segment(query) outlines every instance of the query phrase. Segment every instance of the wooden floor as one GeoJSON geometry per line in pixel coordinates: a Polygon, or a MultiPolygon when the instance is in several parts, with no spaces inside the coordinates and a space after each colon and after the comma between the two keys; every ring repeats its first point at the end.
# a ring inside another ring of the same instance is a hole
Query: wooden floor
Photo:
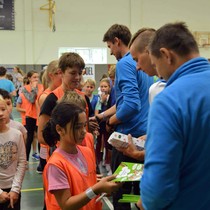
{"type": "Polygon", "coordinates": [[[36,173],[36,168],[38,164],[38,161],[31,160],[30,162],[29,160],[29,167],[27,171],[26,172],[23,183],[21,195],[22,195],[21,200],[21,210],[27,210],[31,209],[35,210],[39,210],[43,209],[43,198],[44,200],[43,191],[42,178],[42,174],[40,174],[36,173]]]}

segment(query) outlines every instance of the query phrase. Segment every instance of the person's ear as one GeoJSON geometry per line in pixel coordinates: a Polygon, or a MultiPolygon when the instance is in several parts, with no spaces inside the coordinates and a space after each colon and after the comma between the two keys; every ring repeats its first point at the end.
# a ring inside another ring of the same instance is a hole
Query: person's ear
{"type": "Polygon", "coordinates": [[[49,73],[48,75],[50,78],[51,79],[52,79],[53,73],[49,73]]]}
{"type": "Polygon", "coordinates": [[[161,57],[162,57],[166,60],[169,65],[173,64],[172,63],[172,55],[171,51],[166,48],[160,48],[161,57]]]}
{"type": "Polygon", "coordinates": [[[115,37],[114,40],[114,44],[115,44],[119,45],[121,41],[118,37],[115,37]]]}
{"type": "Polygon", "coordinates": [[[148,54],[150,54],[149,51],[148,45],[147,47],[146,45],[144,52],[148,54]]]}
{"type": "Polygon", "coordinates": [[[61,126],[57,124],[56,126],[56,130],[59,135],[62,136],[64,135],[64,130],[61,126]]]}

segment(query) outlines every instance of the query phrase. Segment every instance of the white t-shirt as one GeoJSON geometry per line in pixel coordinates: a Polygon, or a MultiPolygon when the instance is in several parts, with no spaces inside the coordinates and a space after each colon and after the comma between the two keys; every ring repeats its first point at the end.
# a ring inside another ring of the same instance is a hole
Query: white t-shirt
{"type": "Polygon", "coordinates": [[[160,81],[158,81],[156,82],[150,86],[149,91],[149,103],[151,104],[155,96],[158,94],[165,88],[166,82],[160,81]]]}
{"type": "Polygon", "coordinates": [[[2,189],[3,189],[11,188],[11,192],[12,191],[19,193],[21,189],[23,179],[25,174],[26,166],[26,152],[22,134],[21,133],[21,132],[13,128],[9,128],[9,130],[0,134],[0,187],[0,194],[2,193],[2,189]]]}

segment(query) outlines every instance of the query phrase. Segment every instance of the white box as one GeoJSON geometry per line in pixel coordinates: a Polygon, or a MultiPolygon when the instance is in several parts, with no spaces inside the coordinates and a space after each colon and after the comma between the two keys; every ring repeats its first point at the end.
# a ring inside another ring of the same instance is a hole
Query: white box
{"type": "MultiPolygon", "coordinates": [[[[108,141],[109,145],[110,144],[114,147],[119,147],[126,148],[128,145],[128,136],[125,134],[124,134],[117,132],[113,132],[109,138],[108,141]]],[[[133,142],[135,146],[136,146],[138,150],[144,150],[144,147],[145,141],[137,138],[132,137],[133,142]]]]}

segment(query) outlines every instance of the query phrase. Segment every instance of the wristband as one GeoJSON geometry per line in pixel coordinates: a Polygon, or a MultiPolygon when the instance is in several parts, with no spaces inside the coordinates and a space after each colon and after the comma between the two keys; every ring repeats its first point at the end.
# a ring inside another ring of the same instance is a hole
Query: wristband
{"type": "Polygon", "coordinates": [[[96,194],[95,194],[93,190],[91,189],[93,188],[88,188],[85,192],[87,197],[91,200],[92,199],[96,197],[98,195],[96,194]]]}

